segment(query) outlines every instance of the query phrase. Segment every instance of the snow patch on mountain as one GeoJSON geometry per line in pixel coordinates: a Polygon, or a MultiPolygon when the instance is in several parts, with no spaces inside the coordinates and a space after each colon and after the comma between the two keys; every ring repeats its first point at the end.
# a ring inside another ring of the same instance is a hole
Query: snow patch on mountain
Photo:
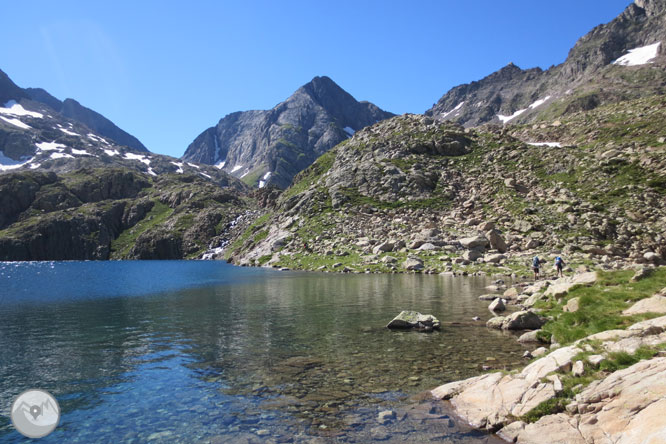
{"type": "Polygon", "coordinates": [[[528,109],[523,109],[517,111],[513,114],[510,116],[502,115],[498,114],[497,117],[505,124],[511,120],[519,116],[524,113],[528,109]]]}
{"type": "Polygon", "coordinates": [[[612,62],[612,64],[623,66],[637,66],[649,63],[655,58],[657,57],[659,48],[662,42],[657,42],[657,43],[650,45],[629,50],[628,53],[612,62]]]}
{"type": "Polygon", "coordinates": [[[75,136],[80,136],[79,134],[68,130],[62,127],[61,128],[59,124],[58,127],[58,129],[64,133],[68,135],[75,136]]]}
{"type": "Polygon", "coordinates": [[[53,159],[64,158],[73,158],[75,157],[67,153],[58,152],[54,152],[49,156],[53,159]]]}
{"type": "Polygon", "coordinates": [[[71,150],[72,154],[83,156],[91,156],[93,155],[84,150],[81,150],[72,148],[71,150]]]}
{"type": "Polygon", "coordinates": [[[13,125],[23,129],[31,129],[32,127],[15,118],[9,118],[2,116],[0,116],[0,120],[1,119],[13,125]]]}
{"type": "Polygon", "coordinates": [[[43,114],[26,110],[19,104],[14,100],[10,100],[4,104],[4,107],[0,107],[0,114],[8,114],[16,116],[28,116],[36,118],[43,118],[43,114]]]}
{"type": "Polygon", "coordinates": [[[113,156],[120,155],[120,153],[116,150],[107,149],[103,149],[103,152],[109,156],[113,156]]]}
{"type": "Polygon", "coordinates": [[[125,153],[123,157],[124,158],[128,160],[137,160],[149,166],[151,162],[150,159],[143,155],[140,155],[132,153],[125,153]]]}
{"type": "Polygon", "coordinates": [[[39,142],[41,143],[36,143],[37,148],[42,151],[61,151],[61,149],[67,147],[63,144],[62,144],[54,142],[39,142]]]}
{"type": "Polygon", "coordinates": [[[542,99],[537,100],[528,106],[528,108],[522,109],[517,111],[513,114],[509,116],[497,114],[497,117],[501,120],[503,124],[505,124],[510,121],[519,116],[530,109],[534,109],[538,107],[547,101],[551,98],[551,96],[547,96],[542,99]]]}
{"type": "Polygon", "coordinates": [[[175,173],[182,174],[184,173],[183,166],[184,165],[183,163],[171,162],[169,162],[179,168],[175,171],[177,172],[175,173]]]}
{"type": "Polygon", "coordinates": [[[461,101],[456,107],[449,111],[442,114],[441,117],[444,119],[448,117],[450,115],[461,109],[465,102],[466,101],[461,101]]]}
{"type": "Polygon", "coordinates": [[[3,151],[0,151],[0,171],[6,171],[16,169],[21,167],[27,163],[29,163],[32,159],[24,161],[18,161],[5,156],[3,151]]]}

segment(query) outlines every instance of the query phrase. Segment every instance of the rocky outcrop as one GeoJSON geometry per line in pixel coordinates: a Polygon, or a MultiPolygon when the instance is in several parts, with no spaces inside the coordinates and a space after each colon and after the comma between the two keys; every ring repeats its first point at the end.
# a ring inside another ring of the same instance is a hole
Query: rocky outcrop
{"type": "Polygon", "coordinates": [[[575,357],[589,348],[589,344],[600,342],[605,354],[620,351],[632,354],[641,346],[653,346],[666,343],[666,316],[634,324],[627,329],[602,332],[577,341],[572,345],[557,349],[528,365],[519,373],[506,375],[493,373],[442,385],[431,392],[436,397],[449,400],[459,414],[473,426],[499,432],[501,436],[513,442],[528,444],[564,442],[570,443],[647,442],[666,433],[666,419],[657,413],[666,406],[666,386],[663,375],[666,370],[666,358],[658,357],[643,361],[613,373],[584,387],[566,407],[566,413],[546,414],[531,425],[519,420],[542,403],[556,398],[563,389],[559,375],[584,374],[586,365],[595,367],[606,358],[602,355],[589,355],[584,361],[575,361],[575,357]]]}
{"type": "Polygon", "coordinates": [[[329,78],[324,76],[315,78],[297,90],[293,95],[270,110],[238,112],[226,116],[215,126],[204,131],[187,147],[183,160],[215,165],[255,186],[273,185],[285,189],[296,174],[310,165],[321,155],[339,143],[347,139],[356,131],[394,115],[366,102],[358,102],[329,78]]]}
{"type": "Polygon", "coordinates": [[[247,211],[247,204],[240,199],[241,195],[232,187],[220,187],[201,177],[175,174],[155,179],[127,169],[91,169],[87,168],[59,176],[52,172],[18,172],[0,176],[0,260],[85,260],[124,259],[180,259],[199,255],[216,239],[239,214],[247,211]]]}
{"type": "Polygon", "coordinates": [[[517,422],[509,425],[500,435],[518,443],[566,442],[568,444],[598,444],[610,442],[619,444],[654,443],[663,442],[666,432],[666,421],[662,413],[666,410],[666,380],[663,376],[666,372],[666,358],[655,358],[650,360],[642,361],[632,366],[614,373],[603,380],[592,384],[576,396],[576,403],[571,409],[577,408],[578,413],[573,415],[564,413],[546,416],[531,424],[517,422]]]}

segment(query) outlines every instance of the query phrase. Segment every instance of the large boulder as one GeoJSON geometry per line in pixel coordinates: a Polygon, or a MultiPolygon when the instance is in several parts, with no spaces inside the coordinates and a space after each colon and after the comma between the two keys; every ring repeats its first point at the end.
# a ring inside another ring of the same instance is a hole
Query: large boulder
{"type": "Polygon", "coordinates": [[[462,246],[467,249],[478,249],[488,247],[489,243],[488,239],[484,236],[474,236],[466,238],[460,239],[459,241],[462,246]]]}
{"type": "Polygon", "coordinates": [[[649,298],[638,301],[634,305],[627,309],[623,311],[623,315],[633,315],[647,313],[661,313],[666,314],[666,297],[657,294],[649,298]]]}
{"type": "Polygon", "coordinates": [[[507,316],[502,325],[502,329],[507,330],[533,330],[541,328],[545,322],[540,316],[530,311],[519,311],[511,314],[512,315],[507,316]]]}
{"type": "Polygon", "coordinates": [[[375,246],[372,250],[373,254],[379,254],[383,252],[388,252],[393,251],[394,247],[394,243],[392,242],[387,241],[379,244],[375,246]]]}
{"type": "Polygon", "coordinates": [[[506,306],[503,299],[502,298],[498,298],[493,300],[489,306],[489,310],[493,312],[502,312],[506,310],[506,306]]]}
{"type": "Polygon", "coordinates": [[[495,229],[490,229],[492,230],[487,231],[485,235],[489,242],[491,248],[498,250],[501,253],[505,253],[508,249],[505,241],[502,237],[499,231],[495,229]]]}
{"type": "Polygon", "coordinates": [[[501,329],[504,322],[505,322],[506,318],[507,317],[501,316],[495,316],[487,321],[486,324],[487,328],[501,329]]]}
{"type": "Polygon", "coordinates": [[[544,294],[547,297],[552,297],[557,299],[562,297],[566,295],[573,287],[577,285],[575,283],[560,279],[554,283],[554,284],[547,288],[544,294]]]}
{"type": "Polygon", "coordinates": [[[425,315],[415,311],[403,311],[392,320],[388,323],[387,328],[392,329],[439,329],[441,325],[440,321],[432,315],[426,313],[425,315]]]}
{"type": "Polygon", "coordinates": [[[410,257],[404,261],[402,265],[405,270],[410,271],[420,271],[424,269],[424,265],[422,260],[417,258],[410,257]]]}

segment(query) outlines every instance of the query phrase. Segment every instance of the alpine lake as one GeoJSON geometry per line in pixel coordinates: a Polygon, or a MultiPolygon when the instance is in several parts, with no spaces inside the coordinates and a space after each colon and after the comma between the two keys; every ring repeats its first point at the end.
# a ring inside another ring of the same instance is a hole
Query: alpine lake
{"type": "Polygon", "coordinates": [[[490,315],[486,302],[478,300],[491,278],[401,274],[329,274],[241,268],[215,261],[116,261],[108,262],[0,262],[0,442],[25,442],[25,438],[15,430],[9,418],[13,398],[29,388],[48,390],[58,401],[62,412],[58,428],[40,443],[117,443],[267,443],[388,442],[501,443],[497,437],[473,431],[453,414],[447,403],[431,400],[426,391],[444,383],[480,374],[485,370],[510,370],[522,365],[524,349],[512,335],[484,327],[490,315]],[[387,330],[386,324],[403,309],[436,315],[442,322],[442,329],[431,333],[387,330]]]}

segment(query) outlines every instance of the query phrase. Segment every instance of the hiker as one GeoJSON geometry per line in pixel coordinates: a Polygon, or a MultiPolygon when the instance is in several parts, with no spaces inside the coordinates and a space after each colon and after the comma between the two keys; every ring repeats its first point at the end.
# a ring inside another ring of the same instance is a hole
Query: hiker
{"type": "Polygon", "coordinates": [[[560,256],[557,256],[555,259],[556,276],[559,277],[563,277],[563,268],[566,264],[560,256]]]}
{"type": "Polygon", "coordinates": [[[541,262],[538,256],[534,256],[532,263],[532,267],[534,274],[534,280],[536,281],[540,276],[540,266],[541,262]]]}

